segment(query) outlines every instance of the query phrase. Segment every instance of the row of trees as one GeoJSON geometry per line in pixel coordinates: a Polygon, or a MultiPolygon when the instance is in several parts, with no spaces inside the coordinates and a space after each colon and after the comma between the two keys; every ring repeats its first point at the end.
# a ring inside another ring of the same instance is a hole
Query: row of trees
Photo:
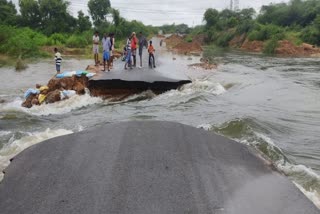
{"type": "Polygon", "coordinates": [[[78,11],[78,17],[73,17],[69,12],[69,2],[65,0],[19,0],[20,15],[18,13],[15,6],[11,1],[5,0],[0,0],[0,24],[22,27],[28,27],[32,29],[45,34],[46,35],[50,35],[54,33],[74,33],[76,32],[81,33],[92,29],[93,26],[102,32],[107,30],[112,31],[118,31],[120,37],[127,36],[134,27],[136,31],[144,31],[149,34],[155,30],[150,27],[145,26],[140,22],[134,21],[130,22],[121,17],[119,11],[112,8],[109,0],[88,0],[88,10],[90,17],[85,15],[82,11],[78,11]]]}
{"type": "Polygon", "coordinates": [[[138,21],[128,21],[121,17],[119,11],[112,8],[109,0],[88,0],[88,10],[90,17],[79,11],[77,18],[70,15],[69,9],[70,3],[66,0],[19,0],[19,14],[14,3],[8,0],[0,0],[0,54],[5,54],[14,57],[20,56],[24,58],[41,56],[46,53],[41,51],[41,46],[58,46],[61,48],[67,47],[72,48],[85,48],[92,44],[92,39],[93,31],[98,30],[102,34],[108,32],[114,32],[117,38],[115,46],[120,48],[121,41],[125,41],[125,38],[130,35],[133,31],[138,32],[142,31],[146,35],[156,33],[157,29],[151,26],[146,26],[142,23],[138,21]]]}
{"type": "Polygon", "coordinates": [[[305,42],[317,45],[320,45],[320,0],[292,0],[288,3],[272,4],[262,7],[260,13],[257,14],[255,10],[251,8],[238,11],[234,11],[228,10],[218,11],[214,9],[207,9],[204,15],[205,26],[202,31],[207,34],[208,42],[214,42],[218,45],[223,46],[228,46],[229,41],[236,36],[246,34],[250,40],[271,41],[276,42],[281,39],[290,39],[297,43],[305,42]]]}

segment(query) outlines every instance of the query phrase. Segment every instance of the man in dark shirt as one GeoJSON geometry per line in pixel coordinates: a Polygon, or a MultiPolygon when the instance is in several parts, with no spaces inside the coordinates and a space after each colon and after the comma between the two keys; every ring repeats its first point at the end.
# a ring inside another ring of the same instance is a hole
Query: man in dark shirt
{"type": "Polygon", "coordinates": [[[147,49],[148,44],[146,39],[145,36],[144,37],[141,31],[139,34],[138,40],[139,38],[139,48],[140,64],[140,69],[142,66],[142,57],[143,47],[145,46],[147,49]]]}

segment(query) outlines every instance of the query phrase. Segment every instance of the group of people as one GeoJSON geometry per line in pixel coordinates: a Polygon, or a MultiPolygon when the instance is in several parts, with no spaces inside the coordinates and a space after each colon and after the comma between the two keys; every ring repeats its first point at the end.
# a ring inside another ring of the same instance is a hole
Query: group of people
{"type": "MultiPolygon", "coordinates": [[[[145,46],[148,50],[149,56],[149,67],[155,67],[155,59],[154,54],[155,50],[152,44],[151,40],[148,45],[147,39],[143,36],[142,32],[139,33],[139,37],[137,39],[135,31],[129,37],[124,48],[124,58],[125,64],[124,68],[127,69],[128,65],[131,68],[136,66],[136,59],[137,47],[139,52],[138,53],[140,57],[140,69],[142,66],[142,59],[143,49],[145,46]]],[[[108,35],[106,33],[102,39],[103,57],[104,72],[106,70],[106,65],[109,72],[113,62],[113,54],[115,41],[114,34],[112,33],[108,35]]],[[[96,31],[93,37],[93,51],[95,63],[97,66],[99,63],[99,46],[100,40],[98,32],[96,31]]]]}
{"type": "MultiPolygon", "coordinates": [[[[107,66],[107,70],[110,71],[110,69],[113,63],[113,54],[115,41],[114,34],[112,33],[109,34],[105,33],[101,41],[102,41],[103,55],[102,54],[104,68],[103,71],[106,71],[106,64],[107,66]]],[[[99,51],[99,47],[100,39],[97,30],[93,36],[93,51],[95,63],[95,65],[98,65],[99,63],[99,55],[98,57],[99,51]]]]}
{"type": "Polygon", "coordinates": [[[126,45],[124,48],[124,56],[123,58],[125,62],[125,64],[124,68],[127,69],[127,66],[131,67],[129,68],[136,67],[136,58],[137,46],[139,47],[138,52],[140,59],[140,64],[139,68],[142,68],[142,62],[143,48],[146,47],[148,51],[149,55],[149,67],[156,67],[155,64],[155,58],[154,56],[155,50],[153,46],[152,41],[149,42],[149,47],[147,41],[145,37],[143,36],[142,32],[139,33],[139,37],[137,38],[135,32],[133,32],[129,38],[127,40],[126,45]]]}
{"type": "MultiPolygon", "coordinates": [[[[124,48],[124,55],[123,59],[125,62],[124,68],[127,69],[128,65],[131,69],[136,66],[136,53],[138,47],[138,52],[140,59],[140,64],[139,68],[142,68],[142,62],[143,48],[146,47],[148,51],[149,55],[149,66],[155,68],[155,50],[151,40],[149,42],[149,46],[145,36],[143,36],[142,32],[139,33],[139,37],[137,39],[135,31],[129,37],[124,48]]],[[[108,34],[106,32],[101,40],[103,52],[102,58],[104,67],[103,71],[110,70],[113,65],[113,54],[115,46],[115,38],[113,33],[108,34]]],[[[96,67],[99,63],[99,46],[100,42],[99,33],[96,31],[93,36],[93,53],[96,67]]],[[[54,49],[55,55],[56,69],[57,73],[60,73],[60,70],[62,58],[60,53],[59,53],[57,48],[54,49]]]]}

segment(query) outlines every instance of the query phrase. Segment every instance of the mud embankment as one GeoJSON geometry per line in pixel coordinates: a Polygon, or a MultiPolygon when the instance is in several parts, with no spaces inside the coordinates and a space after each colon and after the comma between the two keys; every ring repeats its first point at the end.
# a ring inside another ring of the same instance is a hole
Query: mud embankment
{"type": "MultiPolygon", "coordinates": [[[[165,39],[164,41],[166,42],[166,47],[170,50],[176,53],[191,56],[191,55],[196,56],[201,56],[203,51],[202,45],[203,47],[205,44],[205,36],[203,35],[198,35],[192,38],[192,41],[188,42],[186,36],[181,36],[174,34],[165,39]]],[[[218,65],[216,64],[209,63],[209,60],[208,60],[201,58],[199,63],[190,64],[189,67],[194,68],[199,68],[207,70],[211,70],[216,69],[218,65]]]]}

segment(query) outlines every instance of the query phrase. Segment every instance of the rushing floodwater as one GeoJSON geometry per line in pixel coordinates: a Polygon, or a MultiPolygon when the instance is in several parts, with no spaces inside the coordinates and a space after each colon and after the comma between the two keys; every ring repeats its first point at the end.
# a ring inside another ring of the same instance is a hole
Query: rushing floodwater
{"type": "MultiPolygon", "coordinates": [[[[53,104],[27,109],[20,107],[22,100],[23,92],[37,83],[45,84],[54,73],[54,66],[52,61],[48,60],[30,65],[26,71],[16,72],[12,69],[0,68],[2,78],[0,90],[0,170],[4,169],[9,163],[9,159],[16,154],[31,145],[53,137],[79,131],[106,123],[133,120],[163,120],[174,121],[209,130],[220,134],[257,148],[273,161],[275,165],[291,179],[319,208],[320,206],[320,76],[319,70],[320,64],[319,59],[301,58],[275,58],[246,54],[238,52],[227,52],[219,54],[214,58],[221,63],[217,71],[208,71],[190,68],[186,65],[200,60],[194,56],[192,60],[185,56],[178,56],[158,50],[157,55],[157,69],[172,72],[184,73],[192,79],[194,83],[186,85],[179,90],[173,90],[157,96],[150,92],[135,95],[122,102],[113,103],[86,95],[73,97],[68,100],[53,104]],[[178,60],[171,60],[174,56],[178,60]]],[[[83,69],[92,61],[70,59],[63,62],[63,68],[68,70],[83,69]]],[[[122,69],[122,62],[117,62],[116,69],[122,69]]],[[[149,72],[158,72],[153,69],[149,72]]]]}

